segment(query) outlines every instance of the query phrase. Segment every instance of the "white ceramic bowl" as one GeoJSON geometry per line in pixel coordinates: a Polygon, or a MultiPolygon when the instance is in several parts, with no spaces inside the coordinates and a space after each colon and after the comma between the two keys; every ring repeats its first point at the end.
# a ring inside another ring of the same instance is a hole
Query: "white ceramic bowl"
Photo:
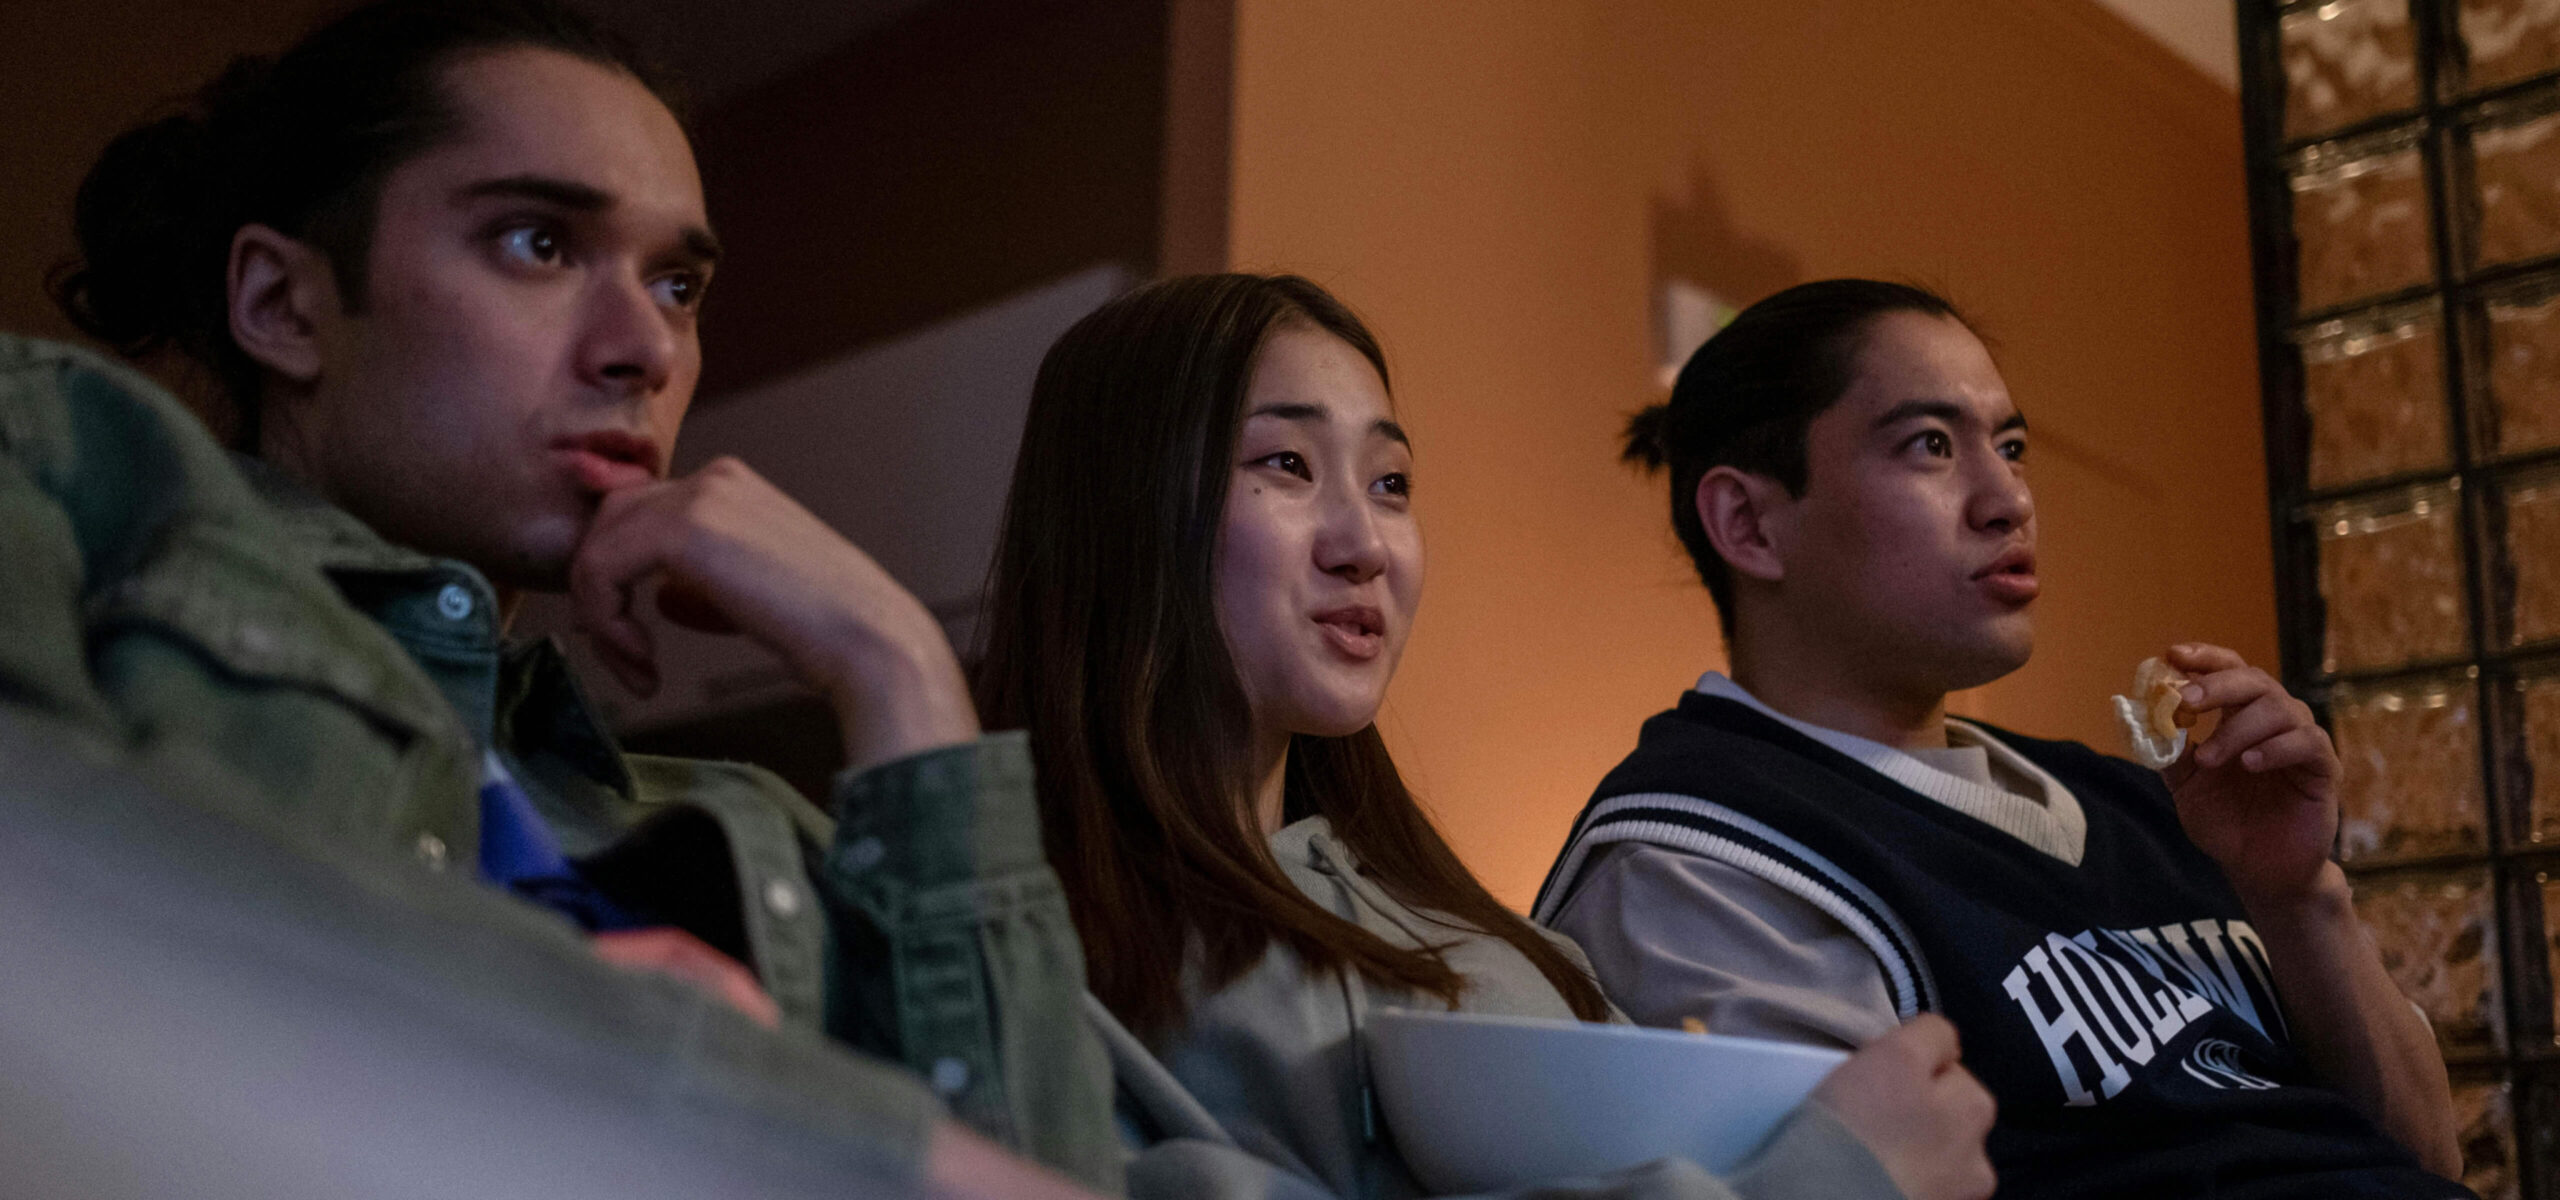
{"type": "Polygon", "coordinates": [[[1682,1157],[1720,1174],[1747,1158],[1825,1076],[1848,1056],[1840,1051],[1750,1038],[1533,1018],[1390,1009],[1374,1015],[1365,1031],[1380,1106],[1401,1153],[1418,1180],[1436,1193],[1464,1193],[1527,1185],[1616,1170],[1663,1157],[1682,1157]]]}

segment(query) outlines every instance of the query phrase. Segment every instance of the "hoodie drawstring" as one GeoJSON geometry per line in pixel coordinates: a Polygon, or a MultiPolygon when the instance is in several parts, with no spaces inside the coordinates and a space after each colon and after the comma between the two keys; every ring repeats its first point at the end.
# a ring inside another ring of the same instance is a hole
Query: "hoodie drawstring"
{"type": "MultiPolygon", "coordinates": [[[[1344,1000],[1349,1026],[1349,1038],[1359,1085],[1361,1137],[1365,1146],[1376,1147],[1379,1141],[1374,1082],[1363,1034],[1364,1005],[1352,978],[1357,972],[1343,968],[1335,972],[1335,980],[1344,1000]]],[[[1362,901],[1347,869],[1332,856],[1322,837],[1310,842],[1316,867],[1336,880],[1356,906],[1362,901]]]]}

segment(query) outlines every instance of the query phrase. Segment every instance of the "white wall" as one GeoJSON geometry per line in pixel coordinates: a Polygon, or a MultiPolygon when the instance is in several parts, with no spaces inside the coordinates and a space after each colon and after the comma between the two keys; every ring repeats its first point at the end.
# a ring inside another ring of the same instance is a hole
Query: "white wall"
{"type": "Polygon", "coordinates": [[[2104,7],[2115,12],[2226,87],[2236,91],[2238,71],[2235,0],[2097,0],[2104,7]]]}

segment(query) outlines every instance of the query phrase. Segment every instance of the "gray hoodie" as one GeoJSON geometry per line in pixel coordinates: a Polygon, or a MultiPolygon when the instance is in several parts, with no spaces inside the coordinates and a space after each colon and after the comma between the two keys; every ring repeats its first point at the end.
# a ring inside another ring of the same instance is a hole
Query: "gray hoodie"
{"type": "MultiPolygon", "coordinates": [[[[1424,1007],[1440,1002],[1350,974],[1310,971],[1294,952],[1276,943],[1254,969],[1212,994],[1190,987],[1188,1020],[1151,1052],[1095,1002],[1087,1006],[1113,1058],[1123,1132],[1133,1149],[1128,1188],[1134,1200],[1340,1197],[1346,1200],[1410,1200],[1421,1195],[1375,1108],[1359,1032],[1369,1015],[1384,1007],[1424,1007]]],[[[1467,1012],[1560,1018],[1574,1015],[1543,974],[1511,944],[1407,907],[1362,874],[1350,852],[1320,816],[1290,824],[1269,841],[1280,867],[1304,893],[1340,916],[1400,946],[1440,945],[1449,964],[1470,981],[1459,1008],[1467,1012]]],[[[1506,1196],[1603,1200],[1898,1200],[1900,1194],[1873,1155],[1822,1105],[1807,1101],[1734,1176],[1721,1180],[1685,1160],[1663,1160],[1602,1177],[1560,1181],[1506,1196]]],[[[1547,934],[1579,964],[1584,957],[1568,938],[1547,934]]]]}

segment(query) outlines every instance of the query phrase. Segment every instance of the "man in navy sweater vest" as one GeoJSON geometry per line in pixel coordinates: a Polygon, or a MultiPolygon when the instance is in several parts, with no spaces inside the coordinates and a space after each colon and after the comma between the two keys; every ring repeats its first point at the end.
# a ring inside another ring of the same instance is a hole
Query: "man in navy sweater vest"
{"type": "Polygon", "coordinates": [[[1852,1046],[1924,1011],[1955,1021],[1971,1067],[2001,1104],[1990,1148],[2004,1197],[2462,1197],[2447,1075],[2425,1019],[2395,989],[2352,911],[2348,882],[2328,854],[2337,825],[2337,753],[2307,707],[2232,651],[2196,643],[2169,648],[2165,660],[2186,678],[2178,712],[2211,728],[2164,771],[1947,717],[1945,695],[2013,672],[2030,656],[2036,524],[2023,466],[2026,426],[1982,344],[1942,298],[1902,285],[1837,279],[1790,289],[1750,307],[1690,359],[1669,399],[1630,423],[1628,458],[1670,471],[1674,524],[1719,607],[1732,664],[1645,725],[1635,751],[1602,782],[1541,893],[1536,914],[1583,944],[1610,995],[1640,1022],[1667,1026],[1697,1016],[1717,1031],[1852,1046]]]}

